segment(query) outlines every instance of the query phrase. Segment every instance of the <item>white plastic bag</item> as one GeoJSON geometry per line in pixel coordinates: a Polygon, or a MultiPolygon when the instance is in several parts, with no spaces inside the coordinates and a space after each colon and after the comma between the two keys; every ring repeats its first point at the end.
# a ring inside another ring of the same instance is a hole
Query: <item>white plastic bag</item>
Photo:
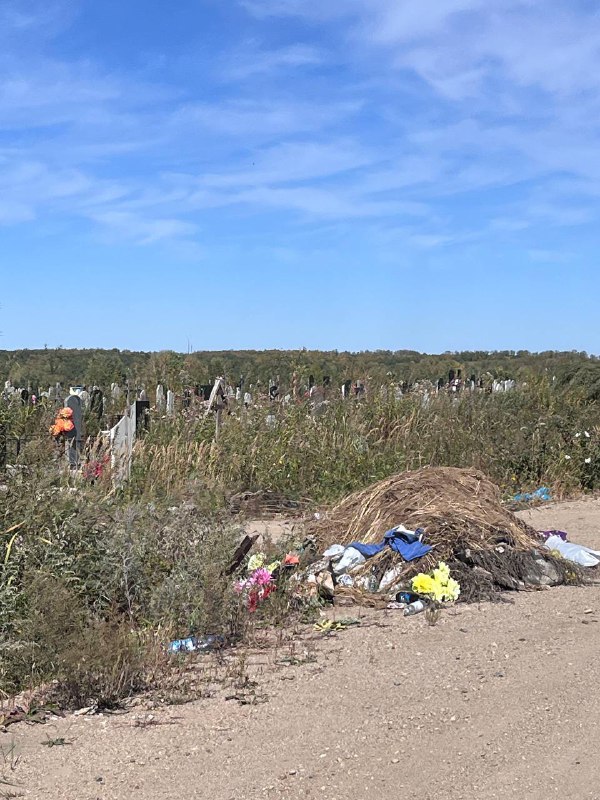
{"type": "Polygon", "coordinates": [[[379,585],[379,591],[381,592],[385,591],[392,586],[399,580],[406,565],[404,561],[402,563],[387,570],[384,574],[379,585]]]}
{"type": "Polygon", "coordinates": [[[550,550],[556,550],[566,559],[585,567],[593,567],[600,564],[600,552],[592,550],[584,546],[569,542],[565,542],[561,537],[555,535],[549,537],[545,543],[545,547],[550,550]]]}
{"type": "Polygon", "coordinates": [[[343,554],[345,550],[345,547],[339,544],[332,544],[323,554],[323,558],[335,559],[339,559],[343,554]]]}
{"type": "Polygon", "coordinates": [[[352,547],[349,547],[345,549],[343,554],[339,561],[333,565],[333,572],[337,575],[348,572],[365,563],[366,559],[358,550],[352,547]]]}

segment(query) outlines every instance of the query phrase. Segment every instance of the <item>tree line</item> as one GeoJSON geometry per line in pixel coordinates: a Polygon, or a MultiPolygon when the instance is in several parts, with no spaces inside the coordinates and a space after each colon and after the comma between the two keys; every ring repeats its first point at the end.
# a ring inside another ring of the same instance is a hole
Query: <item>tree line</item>
{"type": "Polygon", "coordinates": [[[46,348],[34,350],[0,350],[0,379],[9,380],[16,386],[48,387],[58,382],[65,386],[74,384],[108,386],[113,382],[152,387],[161,382],[177,390],[190,385],[211,383],[217,375],[225,375],[233,385],[243,379],[245,385],[268,385],[272,379],[288,386],[295,372],[300,383],[306,383],[311,375],[318,384],[326,377],[336,386],[349,379],[379,384],[394,382],[411,384],[417,381],[447,379],[450,370],[461,371],[463,378],[487,376],[498,379],[514,378],[521,381],[535,375],[548,377],[559,385],[581,387],[594,399],[600,398],[600,358],[583,352],[468,351],[427,354],[409,350],[352,352],[305,350],[250,350],[202,351],[186,354],[172,351],[140,352],[125,350],[46,348]]]}

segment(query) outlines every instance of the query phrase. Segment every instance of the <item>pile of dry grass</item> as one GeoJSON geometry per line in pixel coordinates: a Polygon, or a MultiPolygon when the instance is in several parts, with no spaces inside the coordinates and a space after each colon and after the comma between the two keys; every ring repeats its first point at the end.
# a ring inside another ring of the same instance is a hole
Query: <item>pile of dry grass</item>
{"type": "Polygon", "coordinates": [[[472,548],[490,548],[500,540],[509,542],[519,549],[528,550],[538,541],[535,531],[502,505],[498,488],[481,473],[475,470],[442,468],[426,468],[393,476],[349,496],[336,506],[321,520],[315,523],[313,531],[322,545],[338,542],[346,545],[353,541],[374,542],[381,541],[386,531],[401,523],[410,529],[423,528],[426,532],[426,542],[436,547],[441,557],[454,550],[457,544],[472,548]]]}
{"type": "MultiPolygon", "coordinates": [[[[451,564],[460,576],[464,599],[478,600],[490,597],[497,590],[522,588],[537,570],[535,558],[539,558],[540,540],[535,530],[502,505],[499,489],[481,473],[475,470],[442,467],[422,469],[395,475],[347,497],[322,518],[311,524],[309,532],[316,537],[319,547],[323,549],[334,543],[347,545],[354,541],[379,542],[387,531],[401,523],[411,530],[421,528],[425,530],[424,540],[434,548],[428,556],[407,564],[402,576],[407,580],[417,572],[426,572],[443,560],[451,564]]],[[[369,559],[364,567],[381,574],[400,558],[387,549],[373,559],[369,559]]],[[[567,580],[566,561],[559,570],[561,582],[567,580]]]]}

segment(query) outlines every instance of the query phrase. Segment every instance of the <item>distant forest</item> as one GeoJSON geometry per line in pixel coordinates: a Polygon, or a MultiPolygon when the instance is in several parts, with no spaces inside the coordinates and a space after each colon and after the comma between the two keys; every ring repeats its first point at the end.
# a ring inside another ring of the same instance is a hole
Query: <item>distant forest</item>
{"type": "Polygon", "coordinates": [[[393,351],[352,352],[306,350],[288,351],[273,350],[255,351],[202,351],[186,354],[171,351],[145,352],[111,349],[57,349],[0,351],[0,379],[19,387],[45,388],[59,381],[63,386],[76,384],[106,386],[114,382],[151,387],[160,381],[175,391],[187,385],[211,383],[217,375],[224,375],[234,385],[243,377],[246,384],[267,385],[272,379],[288,386],[295,371],[300,383],[306,383],[311,374],[318,383],[327,375],[335,385],[349,379],[374,384],[446,379],[450,370],[461,370],[464,378],[490,376],[494,378],[523,380],[535,376],[545,376],[563,386],[582,386],[592,398],[600,397],[600,359],[582,352],[474,351],[454,352],[432,355],[407,350],[393,351]]]}

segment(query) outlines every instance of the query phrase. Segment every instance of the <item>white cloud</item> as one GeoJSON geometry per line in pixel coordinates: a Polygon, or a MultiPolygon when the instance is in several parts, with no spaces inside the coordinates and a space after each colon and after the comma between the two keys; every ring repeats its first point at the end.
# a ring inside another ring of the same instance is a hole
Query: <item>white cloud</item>
{"type": "Polygon", "coordinates": [[[170,125],[174,128],[184,129],[189,133],[201,134],[205,132],[216,134],[222,134],[240,139],[246,136],[257,137],[264,142],[275,135],[293,135],[313,131],[322,131],[325,127],[339,124],[342,119],[347,119],[359,111],[361,107],[360,103],[345,101],[327,104],[300,98],[296,100],[268,98],[259,100],[246,98],[218,103],[193,103],[181,106],[171,118],[170,125]]]}
{"type": "Polygon", "coordinates": [[[205,175],[199,180],[203,185],[215,187],[237,187],[247,185],[275,184],[316,180],[354,171],[378,161],[376,155],[361,147],[351,140],[338,139],[322,142],[310,140],[291,141],[259,150],[252,154],[251,161],[243,171],[230,172],[222,171],[218,173],[205,175]]]}
{"type": "Polygon", "coordinates": [[[166,239],[183,239],[193,236],[197,231],[196,225],[173,218],[150,218],[123,211],[107,211],[90,213],[90,219],[99,224],[109,231],[121,238],[134,241],[142,245],[150,245],[166,239]]]}
{"type": "Polygon", "coordinates": [[[35,37],[49,38],[68,28],[78,14],[78,3],[71,0],[3,0],[0,10],[0,40],[14,41],[15,38],[37,36],[35,37]]]}
{"type": "Polygon", "coordinates": [[[341,28],[348,39],[365,47],[388,48],[396,66],[413,70],[440,92],[453,99],[473,96],[486,80],[501,75],[522,87],[537,86],[549,92],[570,93],[596,88],[595,74],[600,52],[600,19],[596,13],[585,13],[581,4],[570,0],[497,0],[492,4],[487,0],[371,0],[331,0],[327,3],[316,3],[311,0],[246,0],[241,4],[257,16],[297,16],[308,20],[326,22],[347,16],[353,26],[341,28]]]}
{"type": "MultiPolygon", "coordinates": [[[[451,196],[477,197],[478,226],[490,236],[520,236],[533,226],[585,224],[597,218],[600,177],[597,123],[600,99],[595,77],[600,45],[599,16],[581,13],[581,4],[564,0],[421,0],[245,0],[248,24],[260,27],[260,38],[228,32],[227,47],[198,83],[169,71],[169,56],[160,65],[165,84],[90,61],[59,59],[44,48],[43,6],[25,16],[14,1],[0,8],[0,18],[15,36],[39,37],[38,47],[5,46],[0,62],[0,155],[0,224],[13,224],[47,216],[89,219],[114,235],[145,244],[187,241],[198,234],[199,215],[218,208],[231,213],[285,214],[304,223],[356,221],[400,220],[405,241],[418,249],[460,243],[458,203],[451,196]],[[280,31],[294,26],[292,38],[285,40],[280,31]],[[277,16],[298,17],[282,24],[277,16]]],[[[71,24],[64,5],[47,4],[54,15],[48,27],[71,24]]]]}
{"type": "Polygon", "coordinates": [[[403,216],[423,213],[423,206],[400,201],[370,199],[356,192],[341,189],[310,187],[269,187],[265,186],[238,192],[229,196],[228,203],[238,203],[257,208],[271,208],[301,212],[305,216],[312,219],[325,218],[335,218],[347,220],[362,218],[378,218],[390,216],[403,216]]]}
{"type": "Polygon", "coordinates": [[[579,13],[576,4],[555,0],[497,0],[493,6],[483,0],[429,0],[416,4],[412,0],[371,2],[365,0],[365,7],[375,8],[375,14],[367,28],[357,34],[373,44],[389,47],[395,66],[412,70],[439,92],[453,100],[472,97],[484,92],[497,90],[499,81],[506,80],[521,88],[536,87],[550,93],[571,95],[596,87],[595,69],[600,53],[600,30],[598,16],[579,13]]]}
{"type": "MultiPolygon", "coordinates": [[[[487,0],[422,0],[418,4],[410,0],[364,0],[363,5],[364,17],[373,20],[366,30],[376,41],[384,43],[404,42],[443,31],[456,15],[464,15],[490,6],[487,0]]],[[[508,0],[496,0],[496,7],[506,6],[508,0]]]]}
{"type": "Polygon", "coordinates": [[[231,80],[246,80],[261,75],[269,76],[281,71],[293,71],[303,68],[315,67],[322,64],[324,60],[324,55],[318,48],[304,44],[296,44],[281,48],[268,50],[250,47],[246,50],[236,50],[235,55],[231,57],[231,63],[225,66],[221,74],[231,80]]]}

